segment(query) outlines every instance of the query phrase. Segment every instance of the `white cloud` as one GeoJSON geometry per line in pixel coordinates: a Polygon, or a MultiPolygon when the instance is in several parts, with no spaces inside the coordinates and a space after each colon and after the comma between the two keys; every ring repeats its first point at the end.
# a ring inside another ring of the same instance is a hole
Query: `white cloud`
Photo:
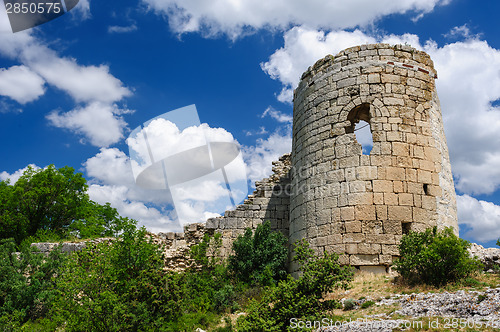
{"type": "Polygon", "coordinates": [[[500,206],[496,205],[492,203],[476,199],[467,195],[458,195],[457,200],[458,220],[460,225],[465,225],[468,230],[464,235],[480,242],[487,242],[500,238],[500,206]]]}
{"type": "Polygon", "coordinates": [[[10,174],[3,170],[0,174],[0,181],[4,181],[9,180],[10,184],[12,185],[16,183],[23,174],[28,168],[28,167],[32,167],[34,170],[38,170],[42,169],[34,164],[31,164],[10,174]]]}
{"type": "Polygon", "coordinates": [[[246,136],[261,135],[267,134],[268,132],[264,126],[260,126],[258,130],[246,130],[244,131],[246,136]]]}
{"type": "Polygon", "coordinates": [[[68,57],[61,57],[53,50],[48,47],[41,41],[35,38],[28,32],[20,32],[15,34],[4,33],[0,34],[0,54],[18,60],[34,72],[44,79],[50,84],[64,91],[74,98],[78,102],[90,102],[97,101],[110,103],[118,101],[125,97],[131,95],[131,91],[127,88],[123,86],[123,83],[109,72],[109,67],[105,65],[95,66],[85,66],[79,65],[75,59],[68,57]]]}
{"type": "Polygon", "coordinates": [[[335,54],[344,49],[353,46],[368,43],[372,43],[376,41],[373,37],[369,36],[358,30],[352,32],[338,31],[327,33],[304,27],[295,27],[284,34],[284,46],[273,53],[267,62],[261,64],[261,68],[274,79],[279,80],[283,85],[283,89],[278,97],[279,101],[291,103],[293,96],[293,90],[298,84],[302,73],[319,59],[324,57],[329,54],[335,54]]]}
{"type": "MultiPolygon", "coordinates": [[[[139,187],[135,182],[131,164],[140,164],[141,160],[146,162],[140,170],[153,165],[149,161],[149,152],[145,144],[140,143],[141,131],[146,133],[151,151],[157,161],[196,147],[204,146],[209,142],[232,142],[237,144],[232,135],[223,128],[212,128],[205,124],[190,127],[180,130],[174,123],[162,118],[157,118],[149,123],[146,128],[134,133],[128,140],[129,145],[139,161],[131,161],[125,153],[115,148],[102,148],[97,155],[87,160],[84,164],[87,174],[92,177],[89,193],[93,199],[101,203],[109,202],[123,215],[138,220],[140,224],[156,231],[164,231],[179,230],[181,226],[187,222],[198,222],[205,221],[207,217],[217,215],[232,207],[228,189],[225,184],[225,179],[219,170],[200,177],[173,185],[166,189],[160,190],[150,190],[139,187]]],[[[247,195],[247,184],[245,176],[245,165],[237,158],[225,166],[227,180],[230,184],[232,196],[237,203],[247,195]]],[[[169,183],[173,178],[167,171],[169,183]]],[[[157,182],[164,182],[163,178],[157,178],[157,182]]]]}
{"type": "Polygon", "coordinates": [[[431,55],[438,72],[437,88],[441,104],[453,171],[456,177],[456,188],[465,193],[491,193],[498,189],[500,185],[500,119],[500,107],[495,107],[491,104],[500,98],[500,50],[492,48],[486,41],[473,39],[446,45],[439,49],[435,44],[429,43],[425,46],[425,50],[431,55]]]}
{"type": "Polygon", "coordinates": [[[85,136],[93,146],[106,147],[119,141],[123,136],[123,131],[126,127],[126,123],[119,115],[131,111],[119,109],[116,105],[109,105],[98,102],[94,102],[84,107],[80,107],[68,112],[60,114],[57,110],[48,114],[47,117],[51,124],[57,127],[69,129],[85,136]]]}
{"type": "MultiPolygon", "coordinates": [[[[8,69],[16,72],[15,81],[8,71],[0,73],[5,79],[0,85],[0,94],[7,95],[21,103],[31,101],[42,95],[44,91],[44,82],[65,92],[73,98],[79,105],[73,110],[66,113],[52,112],[47,117],[53,125],[69,129],[86,136],[92,144],[99,146],[107,146],[116,142],[123,137],[123,132],[126,128],[126,123],[120,115],[127,111],[115,105],[126,97],[131,95],[131,91],[118,79],[112,75],[107,65],[80,65],[74,58],[61,56],[42,41],[32,36],[32,30],[15,33],[0,33],[0,55],[19,61],[21,65],[8,69]],[[19,84],[30,89],[24,89],[18,88],[19,84]]],[[[74,8],[84,8],[86,1],[74,8]]]]}
{"type": "Polygon", "coordinates": [[[245,161],[247,165],[248,175],[249,180],[253,183],[258,180],[260,180],[272,174],[272,162],[278,160],[283,154],[291,152],[292,139],[291,136],[291,127],[289,126],[276,131],[266,139],[258,139],[255,146],[247,146],[243,149],[245,161]]]}
{"type": "Polygon", "coordinates": [[[0,95],[7,96],[21,104],[24,104],[35,100],[44,94],[44,85],[45,81],[38,75],[32,71],[28,67],[21,65],[23,66],[13,66],[7,69],[0,68],[0,95]]]}
{"type": "Polygon", "coordinates": [[[91,17],[90,6],[90,1],[88,0],[79,0],[79,1],[76,7],[71,10],[70,13],[77,16],[78,17],[83,20],[87,19],[91,17]]]}
{"type": "Polygon", "coordinates": [[[130,189],[125,186],[90,184],[88,192],[90,198],[95,201],[101,204],[110,203],[112,207],[116,208],[120,215],[134,219],[138,221],[139,226],[145,226],[149,231],[156,232],[182,231],[182,229],[177,221],[168,215],[166,211],[162,211],[155,207],[151,207],[145,202],[128,199],[130,189]]]}
{"type": "Polygon", "coordinates": [[[167,16],[170,28],[179,33],[200,31],[208,35],[215,35],[221,33],[227,34],[231,38],[236,38],[240,35],[256,29],[266,28],[273,29],[286,29],[293,25],[305,25],[315,28],[337,29],[368,25],[383,16],[398,13],[414,12],[418,16],[431,11],[438,5],[445,5],[451,1],[445,0],[380,0],[375,2],[370,0],[332,1],[312,0],[307,2],[298,0],[291,1],[269,0],[264,3],[252,0],[222,0],[214,2],[199,0],[143,0],[149,7],[159,14],[167,16]]]}
{"type": "Polygon", "coordinates": [[[122,151],[116,148],[101,148],[99,153],[93,157],[90,158],[83,164],[86,170],[87,175],[98,181],[109,185],[130,186],[134,184],[134,179],[128,156],[122,151]]]}
{"type": "Polygon", "coordinates": [[[84,66],[78,65],[75,59],[58,57],[56,53],[44,47],[36,47],[33,49],[25,50],[24,55],[27,64],[50,84],[64,91],[74,98],[78,102],[93,102],[97,101],[105,103],[112,103],[131,95],[130,90],[122,85],[122,82],[109,73],[109,67],[105,65],[95,66],[84,66]]]}
{"type": "Polygon", "coordinates": [[[294,118],[290,115],[286,114],[279,111],[270,106],[262,113],[261,118],[263,118],[267,116],[269,116],[277,121],[281,123],[292,123],[293,119],[294,118]]]}
{"type": "Polygon", "coordinates": [[[109,26],[108,29],[108,33],[126,33],[130,32],[135,31],[137,30],[137,26],[134,24],[133,24],[129,26],[109,26]]]}

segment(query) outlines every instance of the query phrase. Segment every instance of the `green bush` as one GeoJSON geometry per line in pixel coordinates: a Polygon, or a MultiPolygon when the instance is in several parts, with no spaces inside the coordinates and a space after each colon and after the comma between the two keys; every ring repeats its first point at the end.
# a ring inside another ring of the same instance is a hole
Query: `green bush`
{"type": "MultiPolygon", "coordinates": [[[[315,256],[306,241],[302,240],[295,245],[295,259],[301,266],[302,274],[298,279],[294,279],[290,276],[285,280],[280,281],[277,286],[269,288],[260,301],[253,301],[249,306],[247,316],[238,320],[238,331],[287,331],[292,318],[314,317],[317,312],[324,309],[324,305],[320,300],[325,294],[336,288],[348,289],[354,275],[353,268],[346,266],[339,266],[338,255],[325,252],[321,255],[315,256]]],[[[325,305],[329,307],[333,307],[331,303],[327,301],[325,305]]]]}
{"type": "Polygon", "coordinates": [[[58,296],[55,298],[51,312],[51,319],[66,323],[65,329],[69,331],[95,331],[158,330],[164,325],[165,320],[173,320],[178,317],[181,308],[179,306],[180,297],[176,289],[176,279],[163,271],[163,259],[158,246],[150,242],[144,229],[136,230],[134,225],[129,225],[120,239],[112,243],[88,244],[84,250],[72,254],[57,284],[58,296]]]}
{"type": "Polygon", "coordinates": [[[229,257],[229,270],[240,280],[244,282],[250,282],[263,285],[268,285],[273,284],[279,280],[283,280],[286,276],[286,266],[288,254],[286,238],[279,232],[271,231],[270,222],[267,221],[262,224],[258,225],[254,234],[251,229],[247,229],[244,234],[239,236],[233,243],[232,247],[234,254],[229,257]]]}
{"type": "Polygon", "coordinates": [[[364,309],[368,308],[374,304],[375,304],[375,302],[370,300],[366,301],[361,304],[361,308],[364,309]]]}
{"type": "Polygon", "coordinates": [[[354,300],[352,299],[346,299],[344,302],[344,310],[346,311],[353,310],[355,308],[356,304],[354,300]]]}
{"type": "Polygon", "coordinates": [[[13,239],[5,239],[0,241],[0,330],[8,330],[20,326],[29,320],[35,320],[44,316],[47,312],[53,299],[56,294],[55,287],[55,277],[59,275],[66,256],[57,249],[53,250],[47,257],[36,253],[28,246],[22,247],[20,252],[16,252],[16,245],[13,239]]]}
{"type": "Polygon", "coordinates": [[[424,232],[411,232],[403,236],[399,245],[400,257],[394,264],[395,270],[399,272],[403,280],[411,284],[420,283],[424,283],[438,287],[447,283],[460,280],[469,276],[481,268],[481,264],[477,258],[471,258],[467,249],[471,246],[468,241],[458,238],[450,227],[438,232],[436,226],[432,229],[428,229],[424,232]]]}

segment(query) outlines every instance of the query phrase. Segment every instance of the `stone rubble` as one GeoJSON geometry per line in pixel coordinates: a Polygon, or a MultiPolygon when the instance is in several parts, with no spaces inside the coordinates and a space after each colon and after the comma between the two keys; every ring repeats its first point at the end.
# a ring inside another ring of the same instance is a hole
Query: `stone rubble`
{"type": "Polygon", "coordinates": [[[471,247],[469,249],[469,253],[473,256],[477,256],[484,266],[484,271],[491,272],[500,270],[500,248],[485,248],[480,245],[475,243],[471,243],[471,247]]]}
{"type": "MultiPolygon", "coordinates": [[[[485,327],[488,323],[490,327],[500,328],[500,285],[496,288],[488,288],[484,291],[467,291],[461,290],[454,292],[432,293],[424,293],[395,295],[388,299],[384,299],[375,303],[378,306],[387,306],[396,305],[401,308],[389,314],[380,314],[367,316],[361,321],[364,325],[354,321],[343,326],[321,328],[316,330],[318,332],[347,331],[392,331],[396,327],[402,327],[409,324],[408,322],[423,317],[440,317],[441,328],[446,321],[451,323],[453,318],[460,319],[465,322],[471,327],[485,327]],[[404,319],[390,319],[395,315],[400,315],[408,317],[404,319]]],[[[357,307],[354,310],[360,306],[363,300],[356,302],[357,307]]],[[[341,299],[342,303],[347,299],[341,299]]]]}

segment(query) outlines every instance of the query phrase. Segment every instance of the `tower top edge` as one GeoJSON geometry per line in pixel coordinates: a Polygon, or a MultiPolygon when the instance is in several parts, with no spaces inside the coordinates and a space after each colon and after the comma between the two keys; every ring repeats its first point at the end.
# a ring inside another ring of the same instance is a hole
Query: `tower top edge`
{"type": "Polygon", "coordinates": [[[423,66],[432,72],[436,72],[433,62],[428,54],[409,45],[376,43],[377,44],[365,44],[346,48],[335,55],[329,54],[318,60],[303,73],[301,80],[309,75],[313,75],[326,69],[336,64],[342,66],[355,63],[360,63],[372,60],[384,60],[410,64],[415,64],[423,66]]]}

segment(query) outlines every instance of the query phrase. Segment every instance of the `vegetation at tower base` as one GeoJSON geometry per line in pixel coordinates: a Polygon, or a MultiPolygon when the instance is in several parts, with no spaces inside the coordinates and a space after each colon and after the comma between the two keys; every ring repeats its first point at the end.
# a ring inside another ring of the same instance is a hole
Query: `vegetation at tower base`
{"type": "Polygon", "coordinates": [[[286,265],[288,256],[287,239],[279,232],[272,232],[270,222],[267,221],[262,224],[258,225],[254,232],[249,228],[233,242],[233,248],[234,254],[229,257],[229,268],[239,280],[244,282],[265,285],[270,285],[278,281],[286,278],[286,265]]]}
{"type": "Polygon", "coordinates": [[[411,232],[403,236],[399,246],[401,257],[394,263],[394,269],[399,272],[404,280],[410,283],[424,283],[438,287],[447,283],[456,281],[467,277],[481,269],[481,264],[477,258],[471,258],[467,250],[471,246],[468,241],[458,238],[449,227],[439,232],[435,227],[422,232],[411,232]]]}
{"type": "Polygon", "coordinates": [[[55,168],[53,164],[46,168],[37,170],[29,165],[21,177],[12,185],[7,181],[0,181],[0,238],[14,238],[18,245],[25,240],[33,242],[35,241],[60,240],[76,236],[80,238],[91,238],[107,236],[114,236],[121,232],[129,220],[118,215],[117,211],[108,204],[101,205],[89,199],[87,192],[88,187],[85,179],[81,173],[75,173],[73,168],[69,167],[55,168]]]}
{"type": "Polygon", "coordinates": [[[276,286],[269,289],[260,300],[255,300],[250,304],[248,315],[240,319],[238,326],[238,331],[288,331],[291,318],[300,318],[309,319],[322,310],[338,307],[339,303],[335,301],[320,301],[324,295],[336,288],[347,289],[354,275],[354,268],[347,266],[341,266],[338,261],[338,254],[325,252],[321,255],[315,255],[306,240],[300,240],[295,245],[295,254],[294,259],[301,265],[302,273],[298,279],[294,279],[289,275],[287,279],[279,282],[276,286]]]}

